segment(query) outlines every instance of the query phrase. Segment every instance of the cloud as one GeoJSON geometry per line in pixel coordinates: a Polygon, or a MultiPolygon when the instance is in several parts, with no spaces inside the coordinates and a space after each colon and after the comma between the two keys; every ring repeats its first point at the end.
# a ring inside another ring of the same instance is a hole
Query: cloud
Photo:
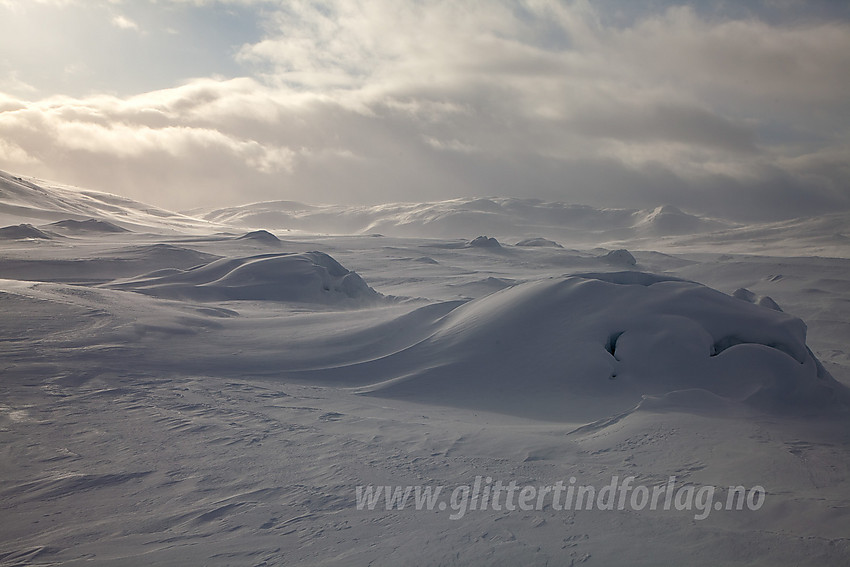
{"type": "Polygon", "coordinates": [[[799,103],[844,104],[850,83],[846,71],[850,65],[850,38],[847,22],[825,22],[800,25],[778,26],[752,19],[712,22],[698,18],[694,11],[685,7],[669,9],[663,15],[645,20],[635,27],[612,35],[605,48],[611,53],[622,54],[625,64],[639,66],[650,77],[700,90],[706,96],[729,96],[744,104],[758,104],[768,98],[787,104],[799,103]]]}
{"type": "Polygon", "coordinates": [[[115,15],[111,21],[112,25],[121,29],[130,30],[139,30],[138,24],[122,15],[115,15]]]}
{"type": "Polygon", "coordinates": [[[236,56],[254,77],[193,79],[177,87],[128,96],[53,97],[40,100],[0,99],[0,166],[111,190],[174,207],[279,198],[342,202],[415,201],[469,195],[517,195],[614,206],[653,206],[664,203],[741,216],[783,216],[850,206],[850,178],[845,161],[850,142],[850,26],[839,20],[782,25],[754,19],[709,19],[684,6],[647,14],[624,27],[605,24],[591,4],[583,2],[398,2],[367,0],[266,4],[265,36],[240,48],[236,56]]]}

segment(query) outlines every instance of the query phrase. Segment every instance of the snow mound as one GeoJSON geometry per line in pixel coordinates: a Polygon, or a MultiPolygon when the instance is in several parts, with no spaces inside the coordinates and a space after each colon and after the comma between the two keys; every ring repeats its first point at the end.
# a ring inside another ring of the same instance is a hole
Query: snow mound
{"type": "Polygon", "coordinates": [[[299,254],[288,253],[259,255],[240,258],[222,258],[188,270],[173,269],[151,273],[113,282],[104,286],[114,289],[128,290],[164,298],[198,301],[254,300],[317,303],[353,303],[373,301],[383,297],[371,288],[355,273],[345,268],[330,256],[321,252],[310,252],[299,254]]]}
{"type": "Polygon", "coordinates": [[[625,266],[633,266],[637,263],[635,258],[628,250],[622,249],[617,249],[609,252],[602,257],[603,260],[611,264],[625,266]]]}
{"type": "Polygon", "coordinates": [[[72,219],[67,219],[52,223],[48,226],[55,228],[62,229],[72,232],[119,233],[131,232],[130,231],[117,225],[107,221],[95,219],[89,219],[84,221],[80,221],[72,219]]]}
{"type": "Polygon", "coordinates": [[[481,280],[469,282],[462,284],[448,284],[454,291],[465,297],[470,298],[478,297],[484,295],[509,287],[516,284],[516,280],[505,278],[489,277],[481,280]]]}
{"type": "Polygon", "coordinates": [[[732,296],[738,299],[757,304],[763,307],[778,311],[782,311],[779,305],[769,296],[759,296],[753,292],[745,288],[739,288],[733,292],[732,296]]]}
{"type": "Polygon", "coordinates": [[[799,318],[737,299],[697,283],[640,272],[617,272],[605,274],[580,274],[520,284],[459,306],[443,318],[428,339],[372,364],[346,369],[348,376],[375,380],[364,391],[379,395],[574,421],[598,419],[635,408],[647,395],[654,398],[652,409],[671,399],[687,411],[679,396],[669,394],[683,390],[708,392],[706,397],[757,411],[800,414],[838,409],[850,400],[847,389],[832,378],[806,346],[806,326],[799,318]]]}
{"type": "Polygon", "coordinates": [[[520,240],[522,241],[517,242],[516,246],[527,247],[549,247],[562,248],[562,246],[556,242],[545,238],[539,237],[520,240]]]}
{"type": "Polygon", "coordinates": [[[72,219],[67,219],[52,223],[48,226],[55,228],[64,229],[73,232],[118,233],[131,232],[126,229],[104,220],[90,219],[84,221],[80,221],[72,219]]]}
{"type": "Polygon", "coordinates": [[[21,225],[16,225],[0,228],[0,239],[11,240],[34,239],[49,240],[53,237],[47,233],[42,231],[30,224],[19,224],[21,225]]]}
{"type": "Polygon", "coordinates": [[[105,258],[115,259],[123,262],[162,267],[188,268],[204,264],[221,257],[216,255],[202,252],[189,248],[167,244],[159,243],[150,245],[133,246],[114,250],[104,254],[105,258]]]}
{"type": "Polygon", "coordinates": [[[249,240],[268,245],[278,245],[282,242],[279,238],[270,232],[263,229],[249,232],[237,239],[240,240],[249,240]]]}
{"type": "Polygon", "coordinates": [[[686,213],[674,206],[664,205],[657,208],[648,213],[639,214],[639,219],[635,226],[639,232],[654,235],[676,235],[706,232],[717,230],[725,227],[722,223],[709,219],[686,213]]]}
{"type": "Polygon", "coordinates": [[[468,247],[492,248],[496,249],[500,249],[501,245],[496,238],[489,237],[485,236],[479,236],[474,239],[468,243],[468,247]]]}

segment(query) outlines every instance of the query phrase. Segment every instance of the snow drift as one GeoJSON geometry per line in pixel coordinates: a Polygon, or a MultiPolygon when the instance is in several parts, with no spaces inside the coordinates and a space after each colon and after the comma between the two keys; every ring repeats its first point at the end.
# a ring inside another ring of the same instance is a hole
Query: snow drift
{"type": "Polygon", "coordinates": [[[532,238],[524,239],[516,243],[516,246],[521,247],[543,247],[564,248],[559,244],[551,240],[540,237],[536,237],[532,238]]]}
{"type": "Polygon", "coordinates": [[[49,240],[53,237],[51,235],[33,226],[33,225],[24,223],[19,225],[8,226],[0,228],[0,239],[5,240],[17,240],[30,239],[49,240]]]}
{"type": "Polygon", "coordinates": [[[272,246],[277,246],[281,244],[280,238],[269,232],[263,229],[249,232],[237,238],[237,240],[242,240],[253,241],[257,243],[272,246]]]}
{"type": "Polygon", "coordinates": [[[253,300],[266,301],[284,301],[318,303],[363,303],[382,297],[371,288],[355,273],[345,268],[330,256],[321,252],[309,252],[300,254],[287,253],[258,255],[241,258],[223,258],[187,270],[167,269],[109,283],[103,287],[133,291],[164,298],[198,301],[253,300]]]}
{"type": "Polygon", "coordinates": [[[172,268],[186,269],[220,258],[220,256],[206,253],[183,247],[160,243],[152,245],[131,246],[107,251],[97,250],[70,259],[64,258],[47,258],[26,254],[14,258],[3,258],[0,262],[3,277],[21,280],[86,284],[105,283],[120,277],[128,277],[161,269],[172,268]]]}
{"type": "Polygon", "coordinates": [[[90,219],[82,221],[70,219],[49,223],[51,228],[64,229],[70,232],[79,233],[118,233],[131,232],[126,229],[118,226],[108,221],[94,219],[90,219]]]}
{"type": "Polygon", "coordinates": [[[434,324],[427,339],[368,363],[315,372],[314,378],[368,382],[363,391],[377,395],[576,421],[597,419],[633,408],[646,396],[663,397],[650,406],[656,410],[665,403],[675,405],[683,396],[669,394],[689,390],[683,412],[694,405],[694,397],[717,399],[765,412],[806,413],[838,408],[848,400],[847,390],[830,376],[806,346],[806,327],[799,318],[723,294],[697,283],[639,272],[617,272],[566,276],[520,284],[461,305],[434,324]]]}

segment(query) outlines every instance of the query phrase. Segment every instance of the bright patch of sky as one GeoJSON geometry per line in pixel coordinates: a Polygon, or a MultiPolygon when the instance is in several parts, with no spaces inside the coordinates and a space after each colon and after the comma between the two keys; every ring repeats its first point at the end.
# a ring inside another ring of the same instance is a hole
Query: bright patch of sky
{"type": "Polygon", "coordinates": [[[34,94],[80,96],[96,93],[128,95],[176,86],[192,78],[211,76],[230,78],[245,75],[247,71],[234,57],[243,45],[257,40],[261,36],[264,11],[260,7],[235,3],[198,4],[186,2],[48,2],[8,0],[0,3],[0,90],[22,96],[34,94]]]}

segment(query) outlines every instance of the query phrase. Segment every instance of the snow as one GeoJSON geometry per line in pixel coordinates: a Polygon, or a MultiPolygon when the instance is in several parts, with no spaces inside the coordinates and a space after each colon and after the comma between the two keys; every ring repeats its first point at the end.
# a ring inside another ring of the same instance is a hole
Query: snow
{"type": "Polygon", "coordinates": [[[587,249],[603,246],[609,249],[623,248],[681,253],[700,253],[711,247],[729,253],[757,253],[777,256],[800,255],[806,256],[847,257],[850,252],[849,215],[843,211],[812,217],[748,224],[691,213],[669,205],[644,210],[619,208],[598,208],[582,205],[502,197],[485,199],[458,199],[426,203],[394,203],[370,206],[310,205],[289,201],[272,201],[211,210],[193,210],[190,215],[213,223],[253,229],[285,230],[291,233],[348,235],[378,233],[391,237],[467,239],[473,234],[488,234],[504,242],[541,238],[587,249]]]}
{"type": "Polygon", "coordinates": [[[556,242],[540,237],[524,239],[516,243],[516,246],[530,246],[537,247],[542,246],[549,247],[562,248],[562,246],[556,242]]]}
{"type": "Polygon", "coordinates": [[[501,248],[501,244],[494,238],[482,235],[475,238],[468,243],[468,247],[493,248],[501,248]]]}
{"type": "Polygon", "coordinates": [[[34,223],[71,220],[84,222],[88,220],[103,220],[125,229],[152,229],[157,231],[182,232],[204,232],[214,230],[217,226],[202,220],[161,209],[112,194],[76,188],[60,184],[43,182],[35,179],[19,177],[0,171],[0,223],[8,219],[19,222],[22,218],[34,223]]]}
{"type": "Polygon", "coordinates": [[[636,225],[640,232],[655,235],[689,234],[715,231],[728,225],[713,219],[702,218],[696,215],[688,214],[677,208],[669,205],[658,207],[650,212],[643,215],[636,225]]]}
{"type": "Polygon", "coordinates": [[[804,322],[788,315],[741,301],[698,284],[631,271],[552,278],[516,285],[458,307],[445,317],[428,338],[366,367],[337,369],[351,379],[361,376],[386,379],[369,391],[437,403],[571,421],[577,419],[593,421],[637,405],[644,395],[662,396],[678,390],[698,389],[767,411],[821,412],[847,400],[847,389],[829,376],[806,347],[804,322]],[[438,357],[448,361],[435,366],[438,357]]]}
{"type": "Polygon", "coordinates": [[[107,221],[94,219],[90,219],[83,221],[71,219],[55,222],[48,225],[56,229],[64,229],[70,232],[105,232],[110,233],[127,232],[127,230],[107,221]]]}
{"type": "Polygon", "coordinates": [[[264,202],[212,210],[194,210],[191,214],[213,222],[237,226],[292,230],[317,233],[364,234],[375,232],[395,236],[403,236],[463,238],[470,232],[486,233],[493,230],[510,237],[541,238],[535,231],[576,241],[599,242],[643,235],[655,236],[701,233],[737,227],[736,223],[691,215],[669,205],[650,210],[624,209],[599,209],[581,205],[545,202],[533,199],[494,198],[463,199],[426,203],[398,203],[372,206],[350,207],[334,205],[309,205],[288,201],[264,202]]]}
{"type": "Polygon", "coordinates": [[[371,300],[381,297],[355,273],[348,270],[326,254],[319,252],[309,252],[302,254],[265,254],[240,258],[223,258],[185,270],[173,268],[140,275],[132,278],[117,280],[105,286],[113,289],[130,290],[159,297],[195,301],[216,301],[239,300],[308,302],[325,303],[349,300],[371,300]]]}
{"type": "Polygon", "coordinates": [[[280,244],[280,239],[269,231],[263,230],[258,230],[249,232],[238,238],[242,240],[252,240],[262,244],[273,246],[276,246],[280,244]]]}
{"type": "Polygon", "coordinates": [[[850,556],[850,259],[844,215],[747,226],[664,207],[647,211],[604,209],[509,198],[465,199],[433,203],[355,207],[266,203],[186,216],[118,197],[0,173],[0,216],[12,229],[0,245],[0,505],[0,565],[268,564],[777,565],[843,565],[850,556]],[[682,486],[764,486],[767,496],[761,510],[714,511],[702,521],[690,510],[470,510],[459,521],[438,510],[356,510],[357,485],[463,485],[480,476],[537,487],[576,477],[579,483],[603,487],[616,475],[652,487],[674,476],[682,486]]]}
{"type": "Polygon", "coordinates": [[[37,228],[30,224],[23,223],[19,225],[9,226],[0,228],[0,239],[9,240],[36,239],[49,240],[53,237],[51,235],[37,228]]]}
{"type": "Polygon", "coordinates": [[[617,249],[609,252],[603,256],[603,259],[609,263],[617,265],[628,266],[635,266],[637,262],[633,255],[627,249],[617,249]]]}

